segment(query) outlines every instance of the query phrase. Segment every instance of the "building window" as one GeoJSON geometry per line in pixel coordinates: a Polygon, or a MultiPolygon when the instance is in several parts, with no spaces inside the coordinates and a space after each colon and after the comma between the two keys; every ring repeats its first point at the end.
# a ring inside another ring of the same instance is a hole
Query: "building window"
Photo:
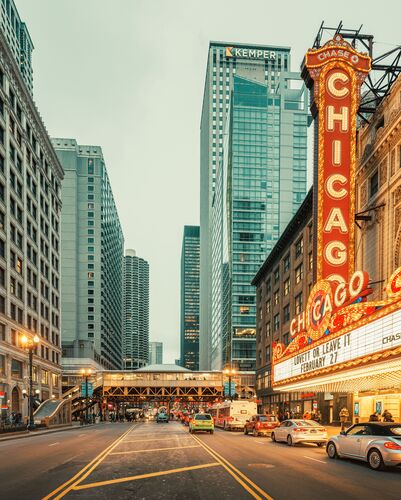
{"type": "Polygon", "coordinates": [[[269,337],[270,337],[271,333],[271,325],[269,321],[266,325],[266,338],[269,337]]]}
{"type": "Polygon", "coordinates": [[[280,297],[279,294],[279,290],[278,290],[274,292],[274,305],[278,305],[280,300],[279,301],[280,297]]]}
{"type": "Polygon", "coordinates": [[[271,289],[271,282],[269,278],[266,282],[266,293],[270,293],[271,289]]]}
{"type": "Polygon", "coordinates": [[[303,254],[303,238],[301,238],[296,242],[295,249],[295,254],[296,258],[297,258],[303,254]]]}
{"type": "Polygon", "coordinates": [[[370,197],[374,196],[378,191],[379,187],[379,175],[377,169],[376,171],[371,177],[369,182],[370,186],[369,193],[370,191],[370,197]]]}
{"type": "Polygon", "coordinates": [[[267,347],[266,345],[266,363],[270,361],[271,353],[270,355],[271,351],[271,348],[269,344],[267,347]]]}
{"type": "Polygon", "coordinates": [[[285,272],[289,271],[290,267],[290,254],[286,254],[288,255],[284,258],[283,265],[284,272],[285,272]]]}
{"type": "Polygon", "coordinates": [[[283,342],[285,346],[288,346],[289,342],[289,334],[288,332],[284,334],[283,337],[283,342]]]}
{"type": "Polygon", "coordinates": [[[266,301],[266,314],[270,314],[271,310],[271,300],[267,300],[269,301],[266,301]]]}
{"type": "Polygon", "coordinates": [[[6,359],[4,355],[0,355],[0,376],[6,376],[6,359]]]}
{"type": "Polygon", "coordinates": [[[12,377],[22,379],[23,373],[23,365],[21,361],[14,359],[12,359],[11,366],[11,373],[12,377]]]}
{"type": "Polygon", "coordinates": [[[296,315],[300,313],[301,313],[303,305],[302,296],[302,292],[295,297],[295,313],[296,315]]]}
{"type": "Polygon", "coordinates": [[[314,270],[313,269],[313,255],[311,251],[309,254],[308,262],[309,270],[310,271],[314,270]]]}
{"type": "Polygon", "coordinates": [[[49,384],[49,372],[47,370],[43,370],[42,368],[41,373],[41,383],[47,385],[49,384]]]}
{"type": "Polygon", "coordinates": [[[283,312],[283,322],[285,323],[289,321],[290,319],[290,305],[288,304],[284,307],[283,312]]]}
{"type": "Polygon", "coordinates": [[[247,306],[240,306],[239,311],[240,309],[240,314],[249,314],[250,308],[247,306]]]}
{"type": "Polygon", "coordinates": [[[284,281],[284,296],[287,296],[290,292],[290,284],[291,282],[289,277],[288,279],[284,281]]]}
{"type": "Polygon", "coordinates": [[[295,283],[297,284],[301,282],[303,278],[303,264],[301,263],[295,270],[295,283]]]}
{"type": "Polygon", "coordinates": [[[277,267],[274,271],[274,283],[277,283],[279,281],[280,277],[279,268],[277,267]]]}
{"type": "Polygon", "coordinates": [[[6,337],[6,325],[4,323],[0,323],[0,340],[5,341],[6,337]]]}
{"type": "Polygon", "coordinates": [[[277,313],[274,317],[274,331],[277,331],[279,329],[280,325],[280,315],[278,314],[277,313]]]}
{"type": "Polygon", "coordinates": [[[312,243],[313,237],[313,225],[311,222],[308,227],[308,231],[309,243],[312,243]]]}

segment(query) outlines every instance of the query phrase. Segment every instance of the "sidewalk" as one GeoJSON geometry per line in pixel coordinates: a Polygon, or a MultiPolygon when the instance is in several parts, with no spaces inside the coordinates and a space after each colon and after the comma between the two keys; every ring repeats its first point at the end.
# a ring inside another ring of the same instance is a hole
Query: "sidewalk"
{"type": "Polygon", "coordinates": [[[103,424],[108,422],[99,422],[99,424],[88,424],[88,426],[81,426],[79,422],[74,421],[71,426],[66,426],[54,428],[40,430],[34,431],[30,431],[26,430],[13,433],[8,433],[3,436],[0,433],[0,442],[11,440],[27,438],[45,434],[50,434],[52,433],[68,431],[80,428],[91,427],[95,425],[103,424]]]}

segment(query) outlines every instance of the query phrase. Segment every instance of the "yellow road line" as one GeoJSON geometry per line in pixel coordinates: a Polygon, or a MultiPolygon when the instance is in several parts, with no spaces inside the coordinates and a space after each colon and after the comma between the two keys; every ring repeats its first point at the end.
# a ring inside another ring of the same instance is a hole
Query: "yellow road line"
{"type": "Polygon", "coordinates": [[[145,452],[151,452],[168,450],[172,450],[190,448],[201,447],[198,445],[191,445],[189,446],[168,447],[167,447],[152,449],[131,450],[127,451],[115,452],[108,454],[111,456],[116,455],[120,455],[136,453],[145,452]]]}
{"type": "Polygon", "coordinates": [[[100,453],[89,463],[70,479],[58,487],[41,500],[50,500],[51,498],[58,499],[63,497],[67,492],[71,490],[74,485],[79,483],[84,478],[83,476],[81,480],[81,475],[90,468],[93,464],[97,465],[107,454],[109,452],[117,446],[124,438],[126,436],[133,430],[136,428],[136,424],[130,428],[100,453]],[[61,491],[60,495],[55,496],[55,495],[61,491]],[[65,490],[61,492],[62,488],[66,488],[65,490]],[[72,486],[68,486],[72,484],[72,486]]]}
{"type": "Polygon", "coordinates": [[[274,500],[268,493],[263,490],[244,474],[240,471],[232,464],[218,453],[202,441],[196,436],[192,435],[192,436],[207,452],[213,456],[216,460],[221,461],[222,464],[238,482],[244,486],[247,491],[251,493],[253,497],[261,500],[261,498],[248,487],[240,478],[243,479],[267,500],[274,500]],[[231,469],[230,471],[229,466],[231,469]]]}
{"type": "Polygon", "coordinates": [[[220,463],[216,462],[212,462],[214,463],[203,464],[195,466],[191,466],[174,469],[170,470],[162,471],[127,477],[109,480],[92,483],[85,484],[74,487],[74,491],[79,490],[92,488],[99,487],[119,483],[133,481],[143,479],[156,477],[166,475],[175,474],[188,471],[220,466],[220,463]]]}

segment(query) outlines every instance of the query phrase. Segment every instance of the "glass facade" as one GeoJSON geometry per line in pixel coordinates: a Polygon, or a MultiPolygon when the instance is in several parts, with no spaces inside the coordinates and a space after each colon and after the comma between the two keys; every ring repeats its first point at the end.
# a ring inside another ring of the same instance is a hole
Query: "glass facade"
{"type": "Polygon", "coordinates": [[[193,370],[199,370],[199,277],[200,255],[200,231],[199,226],[185,226],[183,238],[181,260],[181,351],[180,364],[184,367],[193,370]]]}
{"type": "Polygon", "coordinates": [[[276,90],[272,93],[267,84],[238,76],[234,77],[229,114],[226,121],[222,157],[216,175],[212,209],[212,331],[210,351],[212,369],[220,369],[229,364],[240,370],[254,370],[256,365],[256,296],[251,281],[306,194],[306,131],[307,127],[306,94],[303,88],[294,91],[289,88],[289,79],[295,76],[283,74],[276,90]]]}

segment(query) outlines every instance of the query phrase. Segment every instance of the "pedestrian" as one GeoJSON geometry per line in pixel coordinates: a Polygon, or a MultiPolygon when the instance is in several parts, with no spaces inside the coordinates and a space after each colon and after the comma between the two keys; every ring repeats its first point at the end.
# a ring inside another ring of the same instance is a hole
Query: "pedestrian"
{"type": "Polygon", "coordinates": [[[303,419],[307,420],[311,420],[312,416],[308,411],[305,411],[303,415],[303,419]]]}
{"type": "Polygon", "coordinates": [[[340,410],[339,415],[341,426],[341,431],[344,431],[345,429],[345,425],[349,418],[349,412],[347,408],[345,407],[344,407],[340,410]]]}
{"type": "Polygon", "coordinates": [[[379,422],[380,420],[379,415],[375,412],[371,414],[369,418],[369,422],[379,422]]]}
{"type": "Polygon", "coordinates": [[[94,409],[92,412],[92,423],[95,424],[96,422],[96,415],[94,409]]]}
{"type": "Polygon", "coordinates": [[[384,423],[385,422],[394,422],[393,418],[391,413],[386,409],[383,413],[382,415],[384,423]]]}
{"type": "Polygon", "coordinates": [[[317,410],[314,416],[314,419],[313,420],[320,424],[322,419],[321,411],[317,410]]]}

